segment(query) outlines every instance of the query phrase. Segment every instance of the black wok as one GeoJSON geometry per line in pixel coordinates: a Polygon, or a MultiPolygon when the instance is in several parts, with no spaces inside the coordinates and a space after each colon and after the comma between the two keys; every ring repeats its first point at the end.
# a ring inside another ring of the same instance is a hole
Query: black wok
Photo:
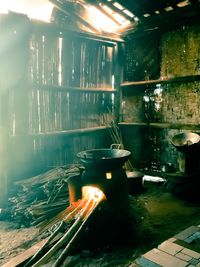
{"type": "Polygon", "coordinates": [[[90,150],[82,151],[77,154],[77,156],[86,168],[96,168],[109,170],[110,169],[122,167],[125,162],[127,161],[131,154],[131,152],[127,150],[117,149],[93,149],[95,150],[90,150]]]}

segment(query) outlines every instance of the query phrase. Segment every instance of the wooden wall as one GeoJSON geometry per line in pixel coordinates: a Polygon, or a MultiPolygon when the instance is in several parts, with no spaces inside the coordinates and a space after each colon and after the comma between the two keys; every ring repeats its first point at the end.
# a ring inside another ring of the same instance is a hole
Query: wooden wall
{"type": "Polygon", "coordinates": [[[2,18],[0,22],[1,39],[0,64],[0,99],[1,105],[0,109],[1,145],[0,155],[1,159],[1,166],[0,177],[1,181],[0,196],[0,203],[5,201],[7,194],[7,189],[12,182],[17,179],[22,179],[39,173],[53,167],[72,163],[77,161],[76,156],[77,152],[87,149],[109,147],[111,143],[110,137],[105,126],[105,117],[107,121],[113,120],[115,109],[116,82],[114,82],[116,59],[117,43],[94,37],[90,37],[52,27],[48,25],[29,21],[25,15],[11,14],[2,18]]]}

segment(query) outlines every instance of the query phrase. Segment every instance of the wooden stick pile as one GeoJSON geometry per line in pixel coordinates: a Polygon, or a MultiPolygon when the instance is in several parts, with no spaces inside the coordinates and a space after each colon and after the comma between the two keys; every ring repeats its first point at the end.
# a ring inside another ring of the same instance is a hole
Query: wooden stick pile
{"type": "Polygon", "coordinates": [[[53,256],[61,249],[61,253],[57,256],[56,255],[56,260],[52,266],[53,267],[60,267],[66,257],[69,253],[72,247],[76,242],[81,232],[87,223],[94,211],[105,197],[101,191],[102,195],[97,198],[92,197],[94,196],[88,197],[86,196],[82,199],[74,203],[64,211],[58,215],[56,220],[54,220],[54,223],[58,223],[58,227],[54,230],[45,243],[29,261],[23,266],[26,267],[37,267],[42,266],[48,262],[51,258],[53,256]],[[70,222],[72,226],[66,228],[66,223],[70,222]]]}
{"type": "Polygon", "coordinates": [[[79,174],[79,170],[78,166],[73,165],[68,167],[58,167],[44,173],[25,180],[23,180],[16,182],[17,192],[14,196],[9,199],[9,207],[11,211],[11,217],[17,222],[26,226],[43,224],[45,221],[47,222],[57,214],[68,206],[69,206],[69,195],[67,183],[67,179],[72,175],[79,174]]]}

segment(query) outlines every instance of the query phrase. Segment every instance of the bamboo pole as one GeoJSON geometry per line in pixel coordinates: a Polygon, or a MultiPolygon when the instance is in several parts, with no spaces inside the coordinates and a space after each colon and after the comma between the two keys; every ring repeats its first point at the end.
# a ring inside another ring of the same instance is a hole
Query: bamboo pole
{"type": "Polygon", "coordinates": [[[78,204],[78,206],[75,202],[76,206],[74,205],[69,206],[68,208],[61,212],[51,220],[48,220],[48,222],[42,225],[42,231],[46,230],[56,224],[60,221],[62,220],[66,222],[75,217],[78,212],[80,212],[81,208],[83,208],[84,203],[82,199],[78,204]]]}
{"type": "Polygon", "coordinates": [[[25,267],[32,266],[33,263],[44,250],[45,249],[46,249],[52,240],[56,237],[58,233],[60,233],[64,227],[64,222],[62,221],[56,229],[49,237],[45,242],[43,245],[33,256],[24,266],[25,267]]]}
{"type": "Polygon", "coordinates": [[[52,267],[57,267],[61,266],[62,262],[69,252],[72,246],[77,240],[77,239],[91,216],[98,205],[97,201],[96,203],[95,201],[92,206],[85,216],[83,221],[73,237],[72,238],[67,245],[54,264],[52,267]]]}
{"type": "Polygon", "coordinates": [[[88,200],[86,204],[83,209],[82,209],[78,215],[76,220],[75,221],[69,229],[55,245],[43,256],[40,260],[35,263],[32,267],[37,267],[41,266],[46,263],[53,254],[61,247],[66,243],[70,241],[70,240],[74,234],[79,228],[85,217],[91,204],[92,200],[88,200]]]}

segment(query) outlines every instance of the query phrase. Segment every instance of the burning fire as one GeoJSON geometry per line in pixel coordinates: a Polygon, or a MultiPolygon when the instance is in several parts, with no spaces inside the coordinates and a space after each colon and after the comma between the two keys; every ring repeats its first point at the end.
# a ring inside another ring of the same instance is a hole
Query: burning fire
{"type": "Polygon", "coordinates": [[[82,194],[84,199],[89,200],[94,200],[94,202],[99,203],[104,199],[106,198],[105,195],[99,188],[91,186],[85,186],[83,187],[82,188],[82,194]]]}
{"type": "Polygon", "coordinates": [[[74,221],[71,225],[57,242],[47,251],[45,255],[38,259],[37,263],[32,264],[34,261],[36,256],[38,256],[37,252],[28,262],[28,267],[31,266],[37,267],[41,266],[49,260],[53,254],[65,244],[65,247],[63,251],[57,259],[54,265],[55,267],[60,265],[64,260],[68,254],[72,246],[77,239],[80,233],[87,223],[89,218],[91,217],[94,211],[98,206],[102,200],[106,199],[105,195],[99,188],[92,186],[83,186],[82,189],[82,199],[72,203],[70,207],[58,214],[53,223],[47,225],[54,225],[59,222],[59,225],[47,241],[40,251],[44,248],[46,244],[52,240],[60,231],[63,231],[63,225],[67,222],[74,220],[74,221]]]}

